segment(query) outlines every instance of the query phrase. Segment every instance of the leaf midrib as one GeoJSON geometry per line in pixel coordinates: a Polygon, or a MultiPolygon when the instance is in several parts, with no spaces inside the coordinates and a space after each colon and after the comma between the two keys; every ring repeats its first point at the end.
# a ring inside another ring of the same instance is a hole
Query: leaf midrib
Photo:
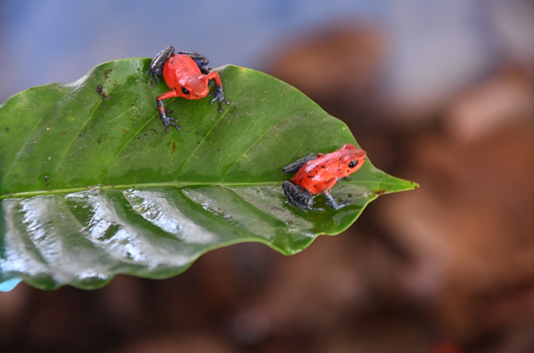
{"type": "MultiPolygon", "coordinates": [[[[266,186],[277,186],[282,184],[281,180],[275,181],[253,182],[235,182],[213,181],[206,181],[202,182],[194,181],[169,182],[159,183],[136,183],[120,185],[92,186],[73,188],[62,189],[44,190],[25,192],[11,193],[3,195],[0,195],[0,200],[6,199],[15,198],[49,195],[71,193],[94,190],[96,192],[104,190],[120,190],[132,188],[140,188],[163,187],[171,186],[175,187],[194,186],[211,186],[234,187],[247,186],[245,187],[266,186]]],[[[353,184],[359,185],[362,184],[376,184],[378,181],[368,180],[359,180],[353,184]]],[[[383,181],[379,184],[383,187],[398,185],[398,183],[393,181],[388,182],[383,181]]],[[[374,193],[371,189],[370,191],[374,193]]]]}
{"type": "Polygon", "coordinates": [[[180,187],[187,186],[222,186],[226,187],[237,186],[264,186],[281,185],[281,181],[255,182],[233,182],[207,181],[203,182],[193,181],[183,181],[179,182],[149,183],[135,183],[119,185],[93,186],[82,187],[61,189],[45,190],[26,192],[10,193],[6,195],[0,195],[0,200],[11,198],[58,194],[95,190],[95,191],[120,189],[137,188],[163,187],[170,186],[180,187]]]}

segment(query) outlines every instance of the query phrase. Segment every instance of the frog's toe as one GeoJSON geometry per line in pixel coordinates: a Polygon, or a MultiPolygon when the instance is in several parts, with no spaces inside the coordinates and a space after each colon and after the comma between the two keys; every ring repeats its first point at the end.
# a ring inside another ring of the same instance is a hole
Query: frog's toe
{"type": "Polygon", "coordinates": [[[171,117],[168,117],[168,116],[161,119],[165,126],[165,132],[167,133],[169,132],[168,127],[168,126],[172,126],[179,130],[182,128],[174,123],[175,122],[179,121],[175,118],[171,117]]]}
{"type": "Polygon", "coordinates": [[[337,205],[338,203],[338,208],[341,208],[349,205],[353,202],[352,201],[351,199],[348,199],[342,202],[338,202],[337,205]]]}
{"type": "Polygon", "coordinates": [[[211,95],[215,95],[215,99],[214,97],[210,102],[210,104],[213,104],[213,102],[218,101],[219,105],[219,113],[222,113],[222,104],[223,100],[228,106],[231,102],[226,99],[224,95],[224,93],[222,87],[217,87],[217,90],[214,92],[209,94],[211,95]]]}
{"type": "Polygon", "coordinates": [[[153,89],[153,79],[155,78],[158,83],[160,82],[158,77],[156,72],[155,74],[154,71],[150,68],[145,72],[145,76],[146,74],[150,74],[150,89],[153,89]]]}
{"type": "Polygon", "coordinates": [[[343,207],[350,205],[352,201],[350,198],[344,201],[340,202],[336,201],[334,197],[327,191],[324,191],[323,193],[326,199],[328,205],[335,210],[337,210],[343,207]]]}
{"type": "MultiPolygon", "coordinates": [[[[210,104],[212,104],[219,99],[218,98],[216,95],[216,97],[210,100],[210,104]]],[[[220,101],[219,104],[220,106],[220,101]]]]}
{"type": "Polygon", "coordinates": [[[218,112],[221,113],[223,112],[222,108],[222,104],[223,100],[228,106],[231,102],[225,99],[224,96],[220,97],[219,94],[216,94],[216,97],[211,100],[210,103],[211,104],[212,104],[216,101],[218,101],[219,107],[218,112]]]}

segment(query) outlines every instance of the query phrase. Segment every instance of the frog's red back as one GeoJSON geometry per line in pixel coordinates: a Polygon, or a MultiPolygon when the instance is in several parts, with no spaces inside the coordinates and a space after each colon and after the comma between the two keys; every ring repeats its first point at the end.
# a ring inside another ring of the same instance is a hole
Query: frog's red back
{"type": "Polygon", "coordinates": [[[366,158],[366,152],[358,148],[351,144],[346,144],[340,149],[328,154],[321,155],[317,158],[307,162],[295,175],[292,179],[292,182],[305,188],[315,194],[328,190],[336,184],[338,180],[355,172],[362,166],[366,158]]]}
{"type": "Polygon", "coordinates": [[[206,97],[209,92],[209,79],[201,73],[200,69],[193,59],[190,56],[182,54],[172,54],[170,58],[165,63],[163,71],[163,76],[168,87],[177,91],[178,96],[188,99],[200,99],[206,97]],[[183,93],[182,87],[186,89],[187,94],[183,93]]]}

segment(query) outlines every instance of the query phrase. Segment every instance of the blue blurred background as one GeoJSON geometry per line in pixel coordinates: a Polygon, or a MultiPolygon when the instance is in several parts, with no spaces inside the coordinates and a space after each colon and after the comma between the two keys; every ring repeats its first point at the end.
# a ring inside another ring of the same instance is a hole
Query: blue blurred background
{"type": "MultiPolygon", "coordinates": [[[[228,1],[121,1],[3,0],[0,5],[0,74],[3,82],[0,86],[0,102],[9,96],[29,87],[54,82],[71,82],[84,75],[89,69],[102,62],[131,57],[153,57],[161,48],[172,45],[183,50],[196,50],[210,58],[212,67],[230,63],[264,70],[280,51],[284,50],[289,38],[339,23],[371,24],[378,28],[387,45],[383,60],[384,90],[395,99],[412,103],[420,103],[425,100],[435,100],[487,72],[505,56],[518,57],[532,56],[533,11],[529,3],[515,0],[506,3],[496,0],[442,0],[429,2],[424,0],[331,0],[327,2],[298,0],[228,1]]],[[[336,58],[332,56],[332,64],[336,64],[336,58]]]]}
{"type": "Polygon", "coordinates": [[[231,63],[264,71],[295,85],[333,115],[345,121],[377,167],[385,171],[418,182],[422,187],[417,191],[378,198],[344,235],[320,238],[303,253],[286,258],[259,244],[239,244],[205,254],[183,275],[159,282],[119,275],[105,288],[91,292],[67,287],[54,292],[42,292],[22,284],[0,296],[0,352],[8,352],[368,352],[534,352],[534,219],[534,39],[534,2],[527,0],[288,0],[180,1],[100,0],[84,1],[38,0],[0,0],[0,103],[21,90],[50,82],[73,82],[101,62],[132,57],[151,57],[168,45],[205,54],[213,67],[231,63]]]}
{"type": "Polygon", "coordinates": [[[244,0],[230,1],[132,1],[102,0],[90,1],[34,0],[26,1],[2,0],[0,22],[2,26],[1,46],[2,50],[2,77],[10,81],[11,85],[2,85],[2,98],[29,87],[54,82],[71,82],[82,76],[92,67],[102,62],[131,57],[152,57],[164,47],[172,45],[183,50],[195,50],[211,58],[211,65],[218,66],[229,63],[256,68],[264,62],[263,57],[276,49],[277,42],[297,31],[312,27],[342,17],[377,18],[384,17],[384,1],[358,1],[333,0],[328,2],[296,0],[292,1],[277,0],[252,2],[244,0]]]}

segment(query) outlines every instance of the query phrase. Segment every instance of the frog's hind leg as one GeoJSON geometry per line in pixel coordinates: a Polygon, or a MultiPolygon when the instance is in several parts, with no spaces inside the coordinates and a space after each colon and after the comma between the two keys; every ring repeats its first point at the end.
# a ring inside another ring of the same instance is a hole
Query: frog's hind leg
{"type": "Polygon", "coordinates": [[[165,63],[171,56],[174,53],[175,49],[173,46],[168,46],[157,54],[152,60],[149,67],[145,73],[146,74],[150,73],[150,89],[154,88],[153,87],[153,78],[154,76],[159,83],[158,74],[159,76],[163,75],[163,70],[165,63]]]}
{"type": "Polygon", "coordinates": [[[197,52],[193,51],[178,51],[177,54],[181,54],[188,55],[197,65],[203,74],[207,74],[212,71],[210,70],[212,69],[207,66],[209,63],[209,59],[203,55],[197,52]]]}
{"type": "Polygon", "coordinates": [[[291,174],[295,173],[303,167],[307,162],[317,158],[317,155],[311,152],[308,156],[301,158],[298,160],[282,168],[285,173],[291,174]]]}
{"type": "Polygon", "coordinates": [[[313,194],[308,190],[298,185],[296,185],[289,181],[283,181],[282,187],[289,203],[293,206],[297,207],[305,212],[309,209],[312,210],[322,211],[322,208],[316,208],[312,207],[313,203],[313,194]]]}

